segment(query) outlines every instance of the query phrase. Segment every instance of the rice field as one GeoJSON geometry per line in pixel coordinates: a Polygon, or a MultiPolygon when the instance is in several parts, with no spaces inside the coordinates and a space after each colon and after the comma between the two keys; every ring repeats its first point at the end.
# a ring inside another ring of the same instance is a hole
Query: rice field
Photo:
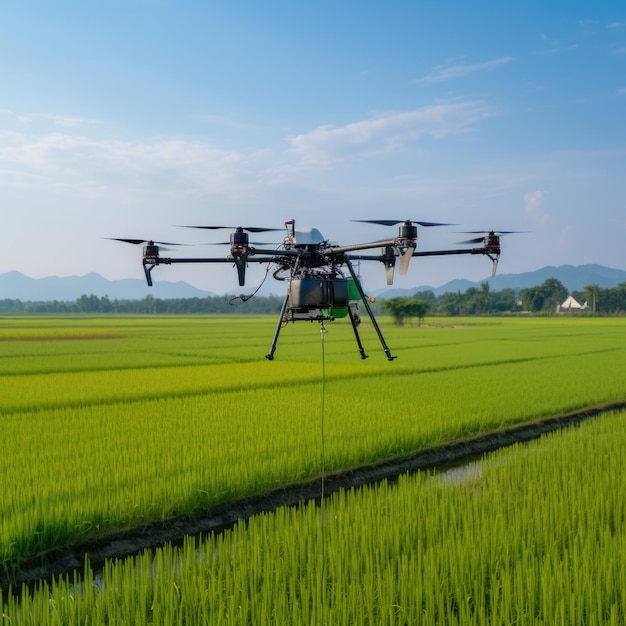
{"type": "Polygon", "coordinates": [[[309,503],[252,518],[229,531],[200,540],[189,537],[181,548],[169,546],[123,560],[107,562],[103,570],[95,573],[86,561],[84,578],[64,576],[4,598],[3,617],[11,623],[36,626],[92,624],[161,625],[283,624],[376,625],[418,624],[473,625],[496,624],[538,625],[567,624],[620,625],[626,618],[626,494],[621,486],[626,478],[626,413],[609,415],[528,444],[502,450],[488,456],[464,480],[426,472],[402,477],[398,481],[337,493],[321,506],[309,503]]]}
{"type": "Polygon", "coordinates": [[[388,363],[371,328],[364,323],[361,334],[370,359],[360,360],[349,323],[329,324],[327,334],[320,334],[318,324],[296,324],[283,329],[274,362],[264,360],[275,325],[275,318],[32,316],[0,316],[0,405],[3,451],[0,461],[3,491],[0,501],[0,564],[6,572],[48,552],[121,529],[128,529],[315,477],[321,473],[321,432],[323,424],[325,469],[329,472],[406,454],[474,433],[497,429],[505,425],[626,398],[626,320],[581,318],[505,319],[429,320],[429,326],[399,329],[383,321],[383,332],[398,360],[388,363]]]}

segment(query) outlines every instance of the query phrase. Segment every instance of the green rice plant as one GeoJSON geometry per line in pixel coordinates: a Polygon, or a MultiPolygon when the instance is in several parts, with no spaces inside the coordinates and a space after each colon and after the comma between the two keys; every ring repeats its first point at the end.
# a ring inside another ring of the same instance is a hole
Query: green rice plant
{"type": "Polygon", "coordinates": [[[598,624],[617,625],[626,621],[626,493],[618,487],[626,477],[626,413],[615,414],[486,456],[466,479],[424,472],[368,487],[336,493],[321,506],[311,503],[253,517],[230,530],[201,540],[188,537],[182,547],[167,546],[126,559],[108,561],[97,577],[86,561],[84,579],[67,575],[39,585],[34,593],[5,594],[2,613],[13,623],[43,626],[50,624],[272,624],[299,623],[384,625],[407,624],[598,624]]]}
{"type": "MultiPolygon", "coordinates": [[[[624,370],[626,343],[623,320],[460,320],[453,326],[438,322],[424,328],[384,328],[400,357],[392,363],[372,350],[370,360],[359,360],[350,325],[337,323],[323,336],[316,325],[294,325],[285,329],[277,359],[271,363],[262,358],[276,320],[269,318],[85,318],[41,318],[52,330],[84,337],[70,341],[0,340],[3,372],[0,376],[3,449],[0,461],[4,497],[0,499],[0,564],[10,569],[37,555],[91,537],[144,524],[318,476],[321,470],[321,435],[323,415],[325,465],[328,472],[407,454],[461,437],[544,416],[626,398],[624,370]],[[110,340],[93,340],[98,328],[122,337],[110,340]],[[21,365],[10,371],[4,360],[21,365]]],[[[40,318],[2,318],[4,336],[37,335],[40,318]]],[[[375,341],[365,323],[362,337],[375,341]]]]}

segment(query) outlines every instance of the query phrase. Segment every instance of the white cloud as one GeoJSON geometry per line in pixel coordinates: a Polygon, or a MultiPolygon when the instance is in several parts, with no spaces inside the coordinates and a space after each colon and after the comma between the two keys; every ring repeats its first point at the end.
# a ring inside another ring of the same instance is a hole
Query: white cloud
{"type": "Polygon", "coordinates": [[[623,48],[617,48],[613,50],[612,49],[612,54],[616,56],[618,56],[626,54],[626,47],[621,47],[623,48]]]}
{"type": "Polygon", "coordinates": [[[21,125],[26,125],[41,121],[46,122],[51,122],[53,125],[65,128],[71,128],[94,125],[98,122],[95,120],[68,115],[63,115],[44,113],[27,114],[21,113],[19,114],[7,108],[0,108],[0,115],[8,119],[21,125]]]}
{"type": "Polygon", "coordinates": [[[548,216],[543,208],[543,204],[546,194],[544,191],[538,190],[537,191],[524,193],[524,207],[525,217],[529,220],[541,224],[545,224],[548,220],[548,216]]]}
{"type": "Polygon", "coordinates": [[[412,82],[416,84],[427,85],[465,77],[477,72],[490,71],[500,66],[507,64],[512,61],[512,58],[507,56],[476,64],[468,65],[459,64],[455,65],[441,65],[434,67],[431,73],[423,77],[414,79],[412,82]]]}
{"type": "Polygon", "coordinates": [[[65,115],[45,114],[41,114],[35,117],[37,117],[51,122],[58,126],[66,128],[71,128],[88,126],[99,123],[97,121],[89,119],[65,115]]]}
{"type": "Polygon", "coordinates": [[[256,158],[253,153],[247,154],[222,150],[206,144],[173,139],[162,139],[140,142],[96,139],[82,135],[54,132],[38,135],[0,130],[0,185],[16,188],[33,187],[52,190],[91,192],[126,190],[132,192],[140,190],[156,192],[165,189],[176,195],[192,194],[229,184],[233,178],[237,178],[248,160],[256,158]]]}
{"type": "MultiPolygon", "coordinates": [[[[77,131],[72,116],[38,116],[47,122],[46,131],[30,125],[0,130],[0,185],[8,189],[30,189],[92,198],[104,196],[131,201],[141,196],[202,197],[228,194],[231,198],[257,195],[261,189],[295,182],[300,186],[308,174],[327,172],[329,167],[340,162],[355,163],[376,156],[389,154],[426,137],[440,139],[472,130],[478,122],[496,113],[482,100],[441,103],[406,111],[384,111],[342,126],[325,125],[289,139],[285,150],[229,150],[203,142],[172,138],[156,138],[137,141],[104,138],[77,131]],[[54,128],[60,122],[62,129],[54,128]]],[[[0,116],[7,116],[14,120],[19,117],[13,111],[0,110],[0,116]]]]}
{"type": "Polygon", "coordinates": [[[7,118],[12,121],[22,124],[28,123],[30,119],[28,116],[22,114],[22,115],[18,114],[11,110],[6,108],[0,108],[0,116],[7,118]]]}
{"type": "Polygon", "coordinates": [[[340,127],[329,125],[322,126],[308,133],[295,136],[291,140],[291,150],[300,157],[303,163],[310,165],[323,166],[335,161],[374,155],[392,151],[427,136],[437,139],[471,130],[476,123],[495,114],[482,100],[437,104],[407,111],[391,111],[378,113],[369,119],[357,121],[340,127]]]}
{"type": "Polygon", "coordinates": [[[617,93],[618,96],[622,96],[626,95],[626,87],[622,88],[619,88],[616,93],[617,93]]]}

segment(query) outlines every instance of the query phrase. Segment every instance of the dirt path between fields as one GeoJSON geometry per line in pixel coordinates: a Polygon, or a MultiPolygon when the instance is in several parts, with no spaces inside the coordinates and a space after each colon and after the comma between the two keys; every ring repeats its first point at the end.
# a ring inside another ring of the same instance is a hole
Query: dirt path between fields
{"type": "MultiPolygon", "coordinates": [[[[239,520],[246,519],[258,513],[272,511],[279,507],[293,505],[307,500],[318,499],[322,496],[322,480],[318,478],[301,484],[290,485],[260,495],[248,497],[189,515],[180,516],[100,539],[62,551],[54,552],[25,564],[16,574],[0,573],[0,588],[5,589],[12,584],[14,589],[23,583],[31,584],[54,575],[69,573],[75,570],[82,571],[85,555],[89,556],[91,566],[97,570],[106,559],[123,558],[168,543],[179,544],[187,536],[219,531],[232,527],[239,520]]],[[[407,472],[430,469],[441,469],[471,460],[484,454],[510,445],[535,439],[547,433],[577,424],[586,419],[612,411],[626,411],[626,401],[619,401],[540,419],[465,438],[399,458],[346,470],[325,476],[323,490],[326,496],[341,489],[359,486],[385,479],[392,480],[407,472]]]]}

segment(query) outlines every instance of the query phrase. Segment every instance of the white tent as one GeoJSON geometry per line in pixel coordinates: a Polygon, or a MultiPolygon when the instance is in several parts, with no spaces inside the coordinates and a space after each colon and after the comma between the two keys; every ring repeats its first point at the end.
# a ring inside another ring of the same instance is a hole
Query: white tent
{"type": "Polygon", "coordinates": [[[587,301],[582,305],[574,298],[570,295],[562,304],[557,307],[557,312],[569,311],[576,310],[583,310],[587,308],[587,301]]]}

